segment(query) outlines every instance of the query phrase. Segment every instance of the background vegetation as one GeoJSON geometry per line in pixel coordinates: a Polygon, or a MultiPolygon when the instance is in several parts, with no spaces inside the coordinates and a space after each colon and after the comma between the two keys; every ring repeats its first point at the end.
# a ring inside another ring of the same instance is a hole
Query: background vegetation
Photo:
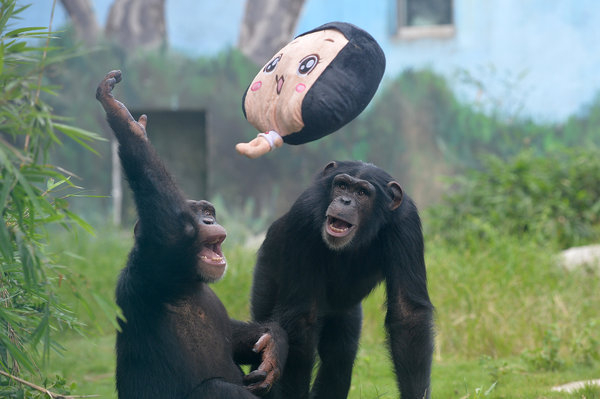
{"type": "MultiPolygon", "coordinates": [[[[0,163],[3,224],[0,228],[0,368],[59,391],[114,397],[114,326],[113,289],[131,244],[131,230],[104,226],[110,202],[103,198],[74,198],[82,194],[72,181],[85,184],[88,194],[103,196],[109,193],[110,155],[108,142],[86,143],[96,137],[83,130],[104,131],[104,115],[92,96],[97,83],[109,69],[121,68],[125,79],[116,92],[130,107],[199,108],[208,111],[210,141],[210,199],[216,203],[222,222],[230,232],[226,247],[230,267],[226,278],[214,287],[234,318],[248,319],[248,296],[256,244],[268,223],[285,210],[315,172],[330,159],[360,159],[376,163],[394,175],[423,209],[430,291],[436,308],[436,348],[433,384],[435,398],[549,398],[566,396],[549,390],[555,384],[599,376],[600,270],[588,266],[568,273],[556,264],[555,253],[567,246],[599,242],[600,98],[561,125],[544,125],[518,116],[518,107],[500,106],[497,99],[487,98],[488,104],[468,105],[458,101],[445,80],[429,71],[408,71],[383,83],[378,96],[360,117],[340,131],[316,143],[283,149],[253,162],[234,154],[234,143],[256,135],[240,111],[241,95],[258,68],[233,49],[208,59],[191,59],[168,53],[124,54],[107,45],[76,57],[55,51],[54,47],[74,47],[68,32],[50,43],[49,52],[21,39],[47,36],[45,30],[34,28],[11,32],[9,19],[16,11],[12,0],[2,0],[0,23],[0,163]],[[98,229],[94,237],[73,207],[98,229]],[[71,116],[72,129],[59,115],[71,116]]],[[[351,392],[351,398],[397,398],[392,368],[387,356],[383,326],[384,291],[380,288],[365,301],[364,329],[351,392]]],[[[0,376],[0,397],[32,397],[35,393],[0,376]]],[[[570,397],[600,398],[598,388],[587,388],[570,397]]],[[[483,93],[486,88],[465,75],[483,93]]]]}
{"type": "MultiPolygon", "coordinates": [[[[536,240],[499,233],[492,239],[474,236],[469,242],[459,246],[449,244],[432,230],[430,216],[425,217],[429,287],[436,309],[436,346],[433,375],[433,392],[435,398],[600,398],[600,389],[590,388],[572,395],[551,392],[551,387],[572,381],[596,378],[600,375],[599,297],[600,271],[589,267],[569,273],[557,266],[554,256],[558,247],[552,243],[540,244],[536,240]]],[[[114,398],[114,333],[108,319],[95,320],[103,329],[88,329],[86,335],[71,334],[64,336],[63,343],[70,350],[61,357],[53,357],[51,371],[79,384],[72,392],[100,394],[104,397],[114,398]]],[[[385,291],[381,286],[364,303],[364,321],[360,348],[354,372],[350,398],[397,398],[394,376],[387,352],[383,327],[385,291]]],[[[82,258],[69,261],[72,267],[86,277],[89,289],[108,298],[112,297],[115,281],[131,244],[131,232],[100,231],[97,238],[93,240],[86,235],[60,240],[56,250],[80,254],[82,258]]],[[[256,249],[243,246],[235,237],[228,237],[224,248],[228,258],[229,267],[225,278],[213,286],[232,316],[241,319],[248,319],[248,299],[256,249]]],[[[221,220],[227,226],[236,224],[231,215],[221,211],[221,220]]],[[[63,293],[67,298],[72,294],[66,288],[63,293]]],[[[102,314],[100,309],[93,308],[92,313],[102,314]]]]}
{"type": "MultiPolygon", "coordinates": [[[[91,98],[99,79],[109,70],[118,68],[124,72],[124,80],[115,92],[130,108],[203,109],[207,112],[209,142],[209,197],[222,196],[230,207],[242,207],[251,201],[256,215],[266,208],[279,215],[307,184],[318,169],[332,159],[360,159],[375,163],[395,176],[421,207],[439,202],[447,188],[440,176],[461,174],[468,169],[482,169],[486,155],[492,154],[504,161],[528,148],[534,156],[544,156],[563,147],[598,147],[600,143],[600,97],[561,125],[545,125],[522,117],[512,107],[496,105],[502,100],[485,96],[486,88],[472,78],[461,78],[483,93],[481,104],[465,104],[458,100],[446,80],[430,71],[408,71],[384,81],[371,104],[357,119],[337,132],[316,142],[301,146],[287,146],[258,160],[249,160],[235,153],[234,144],[257,134],[244,118],[241,109],[241,96],[259,68],[235,50],[228,50],[212,58],[191,59],[171,52],[125,54],[108,45],[52,67],[48,72],[51,83],[63,87],[62,95],[52,99],[52,106],[61,114],[76,117],[78,125],[89,130],[102,132],[109,138],[101,108],[91,98]]],[[[103,195],[110,192],[110,151],[108,143],[94,145],[101,157],[91,157],[69,144],[56,154],[57,162],[77,170],[91,192],[103,195]]],[[[110,209],[110,200],[98,200],[94,209],[104,214],[110,209]]],[[[74,46],[67,33],[56,44],[69,48],[74,46]]],[[[170,133],[153,130],[151,119],[148,130],[150,136],[170,133]]],[[[83,206],[82,212],[90,213],[90,206],[83,206]]],[[[180,152],[194,151],[181,145],[180,152]]]]}
{"type": "MultiPolygon", "coordinates": [[[[56,115],[41,94],[53,94],[54,88],[42,82],[44,67],[63,60],[65,55],[53,52],[48,43],[42,48],[31,45],[31,39],[50,38],[45,28],[11,29],[11,21],[23,10],[10,0],[3,0],[0,4],[0,205],[3,220],[0,226],[0,373],[42,377],[44,384],[61,391],[65,380],[45,378],[44,368],[50,356],[50,351],[62,348],[55,333],[69,329],[78,329],[79,320],[64,304],[57,294],[60,285],[72,286],[69,273],[57,260],[57,255],[48,248],[50,236],[47,229],[56,224],[68,229],[75,225],[91,232],[91,227],[69,208],[68,199],[77,193],[77,187],[71,182],[72,174],[60,167],[48,162],[48,149],[61,144],[61,140],[70,139],[88,151],[92,149],[85,142],[99,138],[95,134],[64,124],[64,119],[56,115]]],[[[6,398],[30,396],[31,392],[26,391],[3,375],[0,379],[0,396],[6,398]]]]}
{"type": "MultiPolygon", "coordinates": [[[[557,264],[556,253],[567,244],[597,242],[599,230],[598,219],[585,218],[585,211],[598,205],[599,197],[592,195],[598,187],[594,182],[596,164],[588,149],[559,151],[548,158],[538,158],[526,152],[508,161],[500,169],[496,161],[486,162],[484,168],[461,179],[442,203],[423,212],[426,237],[429,287],[436,310],[436,346],[433,375],[433,394],[440,398],[600,398],[600,389],[589,387],[572,394],[552,392],[550,387],[572,381],[597,378],[600,373],[600,294],[600,269],[588,266],[569,272],[557,264]],[[593,181],[574,190],[558,190],[564,199],[559,201],[537,186],[560,187],[565,185],[565,169],[571,182],[593,181]],[[569,215],[571,225],[578,221],[581,227],[557,229],[557,235],[548,227],[553,211],[558,215],[569,215]],[[589,201],[570,201],[570,193],[577,193],[578,198],[594,198],[589,201]],[[511,205],[520,208],[508,213],[511,205]],[[556,155],[562,162],[551,162],[556,155]],[[513,184],[501,183],[513,179],[513,184]]],[[[69,334],[65,341],[70,350],[64,357],[52,359],[53,371],[79,383],[73,392],[96,393],[113,398],[114,334],[108,318],[93,321],[101,329],[89,329],[86,336],[69,334]]],[[[364,302],[363,332],[349,398],[396,398],[397,394],[392,367],[388,357],[383,326],[385,293],[381,286],[364,302]]],[[[108,229],[92,240],[86,235],[57,240],[56,251],[62,253],[82,276],[90,290],[103,297],[111,298],[119,270],[131,245],[131,232],[108,229]],[[70,253],[83,255],[74,260],[70,253]]],[[[229,267],[226,277],[213,286],[233,317],[247,320],[249,294],[256,248],[244,246],[251,234],[246,221],[251,219],[259,229],[263,222],[242,210],[219,205],[221,221],[231,232],[225,244],[229,267]]],[[[73,293],[65,289],[61,294],[68,301],[73,293]]],[[[99,309],[92,309],[91,314],[103,314],[99,309]]]]}

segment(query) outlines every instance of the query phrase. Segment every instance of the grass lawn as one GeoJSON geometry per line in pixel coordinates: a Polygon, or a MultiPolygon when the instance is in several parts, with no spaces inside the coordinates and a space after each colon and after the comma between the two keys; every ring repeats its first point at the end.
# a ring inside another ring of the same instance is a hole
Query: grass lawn
{"type": "MultiPolygon", "coordinates": [[[[495,242],[471,243],[468,248],[451,248],[433,240],[427,240],[427,258],[430,293],[436,308],[436,349],[432,379],[433,398],[600,398],[600,388],[590,388],[570,395],[551,391],[552,386],[578,380],[600,378],[600,273],[594,269],[567,273],[556,267],[552,255],[554,248],[540,248],[535,244],[506,238],[495,242]]],[[[109,318],[110,308],[90,300],[89,308],[75,304],[75,310],[86,324],[82,335],[71,332],[62,333],[58,340],[66,349],[62,355],[53,354],[49,369],[77,383],[74,394],[97,394],[105,398],[114,398],[114,332],[109,318]]],[[[117,274],[124,263],[131,243],[130,232],[99,231],[95,238],[81,235],[75,239],[64,237],[57,241],[56,249],[64,263],[77,273],[75,284],[62,284],[62,294],[70,298],[80,294],[90,299],[94,295],[111,304],[117,274]]],[[[380,286],[364,303],[364,320],[361,344],[355,366],[349,398],[398,398],[398,393],[385,342],[384,319],[385,290],[380,286]]],[[[214,288],[232,316],[241,319],[248,319],[248,299],[255,252],[228,241],[225,246],[229,267],[227,274],[214,288]]]]}

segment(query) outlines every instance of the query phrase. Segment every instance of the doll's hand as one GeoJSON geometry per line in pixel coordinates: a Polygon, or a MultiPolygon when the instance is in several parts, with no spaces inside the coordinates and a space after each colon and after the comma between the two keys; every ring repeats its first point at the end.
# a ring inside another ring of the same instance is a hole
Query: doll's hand
{"type": "Polygon", "coordinates": [[[283,140],[280,135],[274,131],[270,131],[267,133],[261,133],[254,139],[248,143],[238,143],[235,148],[236,148],[237,152],[250,158],[253,159],[260,157],[273,149],[282,146],[283,140]]]}

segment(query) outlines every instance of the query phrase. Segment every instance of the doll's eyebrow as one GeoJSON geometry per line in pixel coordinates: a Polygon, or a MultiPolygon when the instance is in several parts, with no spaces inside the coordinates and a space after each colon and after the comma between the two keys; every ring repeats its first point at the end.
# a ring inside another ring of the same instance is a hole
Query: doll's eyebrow
{"type": "Polygon", "coordinates": [[[326,37],[325,41],[328,41],[333,43],[335,41],[333,39],[327,38],[326,37]]]}

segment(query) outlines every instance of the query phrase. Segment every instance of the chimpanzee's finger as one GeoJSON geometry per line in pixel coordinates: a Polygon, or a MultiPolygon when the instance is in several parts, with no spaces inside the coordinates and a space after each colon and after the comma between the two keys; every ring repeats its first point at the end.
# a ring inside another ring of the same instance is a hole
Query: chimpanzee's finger
{"type": "Polygon", "coordinates": [[[252,393],[257,396],[263,396],[267,394],[273,386],[263,383],[263,384],[257,385],[252,385],[246,386],[246,390],[247,389],[252,393]]]}
{"type": "Polygon", "coordinates": [[[139,117],[138,122],[144,129],[146,129],[147,121],[147,115],[145,114],[143,114],[139,117]]]}
{"type": "Polygon", "coordinates": [[[265,349],[265,348],[270,342],[272,338],[270,334],[266,333],[264,333],[255,344],[253,348],[254,353],[258,353],[265,349]]]}
{"type": "Polygon", "coordinates": [[[244,385],[254,385],[260,382],[264,381],[267,376],[267,372],[260,370],[254,370],[247,375],[243,377],[243,381],[244,385]]]}

